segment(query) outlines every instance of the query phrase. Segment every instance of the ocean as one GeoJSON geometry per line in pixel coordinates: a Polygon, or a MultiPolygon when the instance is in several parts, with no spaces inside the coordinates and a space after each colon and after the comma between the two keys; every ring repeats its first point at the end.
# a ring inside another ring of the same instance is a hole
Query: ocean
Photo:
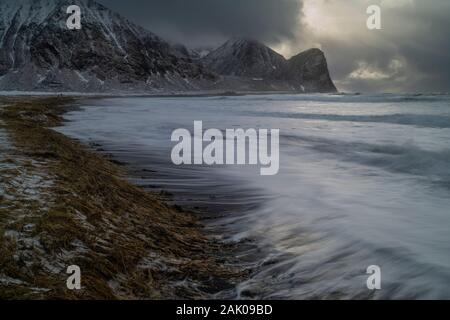
{"type": "Polygon", "coordinates": [[[249,276],[231,290],[215,293],[215,297],[278,299],[365,299],[450,298],[450,95],[289,95],[285,94],[205,97],[130,97],[97,99],[85,98],[78,103],[80,108],[66,114],[67,123],[56,130],[75,138],[127,164],[130,181],[155,192],[163,191],[170,201],[196,211],[210,236],[221,241],[235,243],[240,249],[232,264],[249,272],[249,276]],[[203,120],[203,128],[231,129],[235,128],[280,129],[280,166],[278,175],[261,177],[257,166],[222,165],[218,166],[172,165],[170,155],[174,143],[170,139],[173,130],[179,128],[193,129],[194,120],[203,120]],[[367,268],[373,264],[381,269],[381,290],[367,289],[367,268]]]}

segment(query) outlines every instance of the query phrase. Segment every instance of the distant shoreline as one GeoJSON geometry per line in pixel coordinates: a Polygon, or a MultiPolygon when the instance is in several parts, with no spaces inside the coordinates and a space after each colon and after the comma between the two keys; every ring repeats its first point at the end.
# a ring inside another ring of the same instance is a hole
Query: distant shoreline
{"type": "Polygon", "coordinates": [[[412,96],[416,97],[421,96],[448,96],[450,93],[446,92],[428,92],[424,93],[416,92],[393,93],[389,92],[375,93],[348,92],[321,93],[293,91],[200,91],[178,92],[154,93],[147,93],[135,92],[137,93],[117,92],[106,93],[98,92],[88,93],[76,92],[72,92],[20,91],[0,91],[0,98],[23,97],[52,97],[75,98],[128,98],[132,97],[153,98],[191,98],[200,97],[239,96],[249,96],[253,95],[257,96],[272,95],[312,95],[335,96],[412,96]]]}
{"type": "Polygon", "coordinates": [[[199,91],[177,92],[155,93],[146,93],[138,92],[134,93],[122,92],[113,92],[109,93],[95,92],[88,92],[84,93],[80,92],[66,92],[26,91],[0,91],[0,97],[45,97],[91,97],[96,98],[129,97],[163,98],[164,97],[203,97],[226,96],[264,95],[281,94],[323,94],[327,95],[332,94],[340,94],[338,93],[308,93],[296,91],[199,91]]]}

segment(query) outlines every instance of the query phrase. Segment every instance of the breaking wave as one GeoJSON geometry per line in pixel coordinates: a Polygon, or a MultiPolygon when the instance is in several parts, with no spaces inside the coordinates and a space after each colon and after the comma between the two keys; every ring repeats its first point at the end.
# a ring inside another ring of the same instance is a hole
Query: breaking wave
{"type": "Polygon", "coordinates": [[[448,95],[376,95],[255,95],[247,96],[188,98],[146,98],[112,99],[90,102],[83,112],[71,113],[63,132],[87,142],[100,142],[105,150],[124,160],[137,175],[132,181],[151,190],[165,190],[173,194],[172,201],[196,210],[200,207],[206,231],[221,241],[236,243],[240,250],[237,256],[238,266],[248,272],[249,277],[225,295],[241,298],[297,299],[301,298],[420,299],[450,298],[450,211],[450,101],[448,95]],[[175,166],[170,163],[170,132],[176,128],[191,128],[194,120],[203,120],[205,126],[222,130],[234,127],[280,129],[280,173],[274,176],[261,177],[252,169],[223,166],[217,167],[175,166]],[[367,278],[366,267],[376,264],[382,269],[382,290],[369,291],[365,285],[367,278]]]}
{"type": "Polygon", "coordinates": [[[439,151],[424,150],[414,145],[386,145],[357,142],[349,142],[337,140],[314,137],[313,136],[307,137],[285,135],[284,138],[290,145],[295,144],[304,145],[305,142],[308,143],[307,147],[316,151],[323,153],[327,153],[339,157],[339,159],[351,162],[357,162],[364,165],[376,167],[395,173],[403,173],[428,178],[430,182],[439,183],[450,188],[450,149],[443,149],[439,151]]]}
{"type": "Polygon", "coordinates": [[[384,123],[406,125],[410,125],[422,127],[437,128],[450,128],[450,115],[436,115],[404,114],[367,115],[349,115],[327,114],[303,113],[264,112],[261,112],[257,114],[259,116],[281,118],[328,121],[341,121],[350,122],[373,123],[384,123]]]}

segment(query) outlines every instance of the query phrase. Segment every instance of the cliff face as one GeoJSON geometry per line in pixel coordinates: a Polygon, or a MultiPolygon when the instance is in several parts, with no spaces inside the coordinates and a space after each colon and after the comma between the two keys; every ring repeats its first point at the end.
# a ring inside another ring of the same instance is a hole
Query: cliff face
{"type": "Polygon", "coordinates": [[[324,53],[318,49],[310,49],[293,57],[287,61],[288,68],[286,70],[286,78],[294,83],[303,87],[306,92],[336,92],[337,90],[329,74],[327,62],[324,53]]]}
{"type": "Polygon", "coordinates": [[[329,76],[325,58],[320,50],[309,50],[287,61],[284,57],[257,41],[236,38],[229,41],[203,58],[178,45],[173,46],[152,33],[140,27],[92,0],[0,0],[0,90],[102,92],[121,91],[146,93],[191,90],[234,90],[238,91],[255,90],[296,90],[304,92],[333,92],[335,88],[329,76]],[[82,30],[69,30],[66,25],[68,5],[79,5],[82,13],[82,30]]]}

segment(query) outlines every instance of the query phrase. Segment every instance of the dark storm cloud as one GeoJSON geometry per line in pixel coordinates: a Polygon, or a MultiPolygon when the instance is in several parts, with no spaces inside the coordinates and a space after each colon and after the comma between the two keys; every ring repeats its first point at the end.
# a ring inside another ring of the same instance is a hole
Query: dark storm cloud
{"type": "MultiPolygon", "coordinates": [[[[379,31],[369,31],[361,25],[355,25],[352,30],[342,30],[343,35],[332,37],[323,37],[318,40],[329,57],[330,67],[335,78],[341,88],[350,91],[373,92],[387,91],[392,92],[450,92],[450,58],[449,54],[450,46],[450,38],[447,33],[450,28],[450,1],[446,0],[416,1],[403,1],[404,5],[388,6],[385,1],[380,0],[383,29],[379,31]],[[354,76],[362,72],[365,67],[367,78],[354,76]],[[379,80],[374,76],[378,74],[379,80]]],[[[347,6],[365,5],[362,1],[352,0],[347,2],[347,6]]],[[[364,13],[362,6],[358,11],[364,13]]]]}
{"type": "Polygon", "coordinates": [[[436,1],[435,5],[432,1],[422,1],[417,5],[417,9],[411,16],[410,24],[416,21],[422,21],[423,27],[414,34],[410,38],[406,38],[398,48],[400,54],[404,56],[414,67],[417,74],[424,76],[424,79],[418,79],[421,86],[427,90],[449,91],[450,87],[450,38],[448,33],[450,29],[450,1],[446,0],[444,1],[436,1]]]}
{"type": "Polygon", "coordinates": [[[193,46],[214,45],[236,35],[248,36],[269,43],[276,43],[284,39],[294,37],[301,7],[301,0],[158,0],[100,0],[99,2],[119,12],[153,32],[169,40],[193,46]]]}

